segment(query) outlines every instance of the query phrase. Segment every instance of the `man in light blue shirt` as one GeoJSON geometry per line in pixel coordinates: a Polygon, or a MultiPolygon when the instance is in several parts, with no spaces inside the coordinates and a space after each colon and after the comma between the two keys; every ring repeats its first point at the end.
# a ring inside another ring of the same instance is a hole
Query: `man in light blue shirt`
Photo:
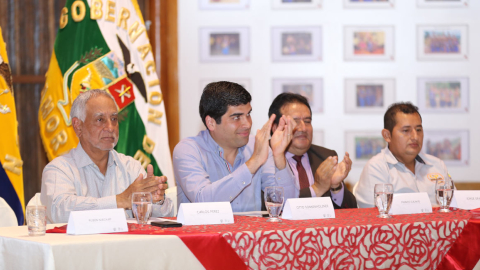
{"type": "Polygon", "coordinates": [[[177,185],[178,203],[201,202],[230,202],[234,212],[257,211],[261,210],[261,191],[268,186],[283,186],[285,199],[298,197],[298,190],[295,186],[294,175],[287,165],[284,153],[290,143],[295,124],[291,118],[285,116],[280,119],[278,127],[270,140],[271,150],[269,146],[270,131],[275,115],[258,131],[255,137],[249,135],[252,124],[251,113],[251,96],[242,86],[231,82],[215,82],[206,86],[201,97],[199,109],[201,118],[207,129],[200,132],[197,136],[184,139],[175,147],[173,155],[174,172],[177,185]]]}

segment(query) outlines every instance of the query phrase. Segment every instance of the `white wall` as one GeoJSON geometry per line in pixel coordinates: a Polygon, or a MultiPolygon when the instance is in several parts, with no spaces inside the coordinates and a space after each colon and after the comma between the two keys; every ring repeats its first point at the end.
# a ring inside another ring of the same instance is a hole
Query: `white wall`
{"type": "MultiPolygon", "coordinates": [[[[344,78],[395,78],[396,101],[410,101],[417,104],[417,77],[468,77],[470,86],[470,112],[465,114],[422,114],[424,129],[469,129],[470,146],[469,165],[457,167],[450,166],[449,170],[453,179],[464,182],[480,181],[476,166],[480,165],[480,119],[479,93],[480,77],[480,1],[470,0],[468,8],[432,9],[418,8],[415,0],[396,0],[394,9],[345,9],[341,0],[323,0],[322,9],[300,10],[273,10],[271,1],[263,0],[251,0],[249,10],[200,10],[198,1],[190,0],[178,0],[178,9],[180,120],[180,134],[181,138],[195,135],[204,128],[198,113],[198,107],[201,91],[201,81],[207,79],[250,79],[253,113],[253,132],[260,128],[267,119],[267,111],[272,99],[272,78],[323,77],[324,107],[323,113],[313,114],[313,128],[323,130],[324,146],[336,150],[341,157],[345,151],[345,131],[380,131],[383,127],[383,114],[346,114],[344,106],[344,78]],[[417,61],[417,26],[425,24],[442,25],[459,24],[468,25],[468,45],[469,61],[417,61]],[[311,62],[272,62],[271,49],[271,30],[272,26],[321,26],[323,31],[323,61],[311,62]],[[199,28],[212,26],[245,26],[250,28],[250,61],[230,63],[200,63],[199,48],[199,28]],[[390,25],[394,26],[394,61],[364,62],[344,61],[344,25],[390,25]]],[[[347,180],[352,183],[357,182],[363,166],[354,166],[347,180]]]]}

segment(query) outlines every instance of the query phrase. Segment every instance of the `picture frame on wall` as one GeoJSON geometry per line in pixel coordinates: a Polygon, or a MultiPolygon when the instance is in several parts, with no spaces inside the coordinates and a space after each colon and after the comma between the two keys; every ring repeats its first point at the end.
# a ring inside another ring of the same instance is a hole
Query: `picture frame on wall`
{"type": "Polygon", "coordinates": [[[417,6],[421,8],[468,8],[469,4],[469,0],[417,0],[417,6]]]}
{"type": "Polygon", "coordinates": [[[344,7],[347,8],[393,8],[394,6],[394,0],[372,0],[368,1],[354,0],[344,0],[344,7]]]}
{"type": "Polygon", "coordinates": [[[468,25],[419,25],[417,28],[417,50],[418,60],[442,60],[463,61],[468,60],[468,25]]]}
{"type": "Polygon", "coordinates": [[[452,77],[450,78],[418,78],[417,81],[417,104],[422,113],[469,113],[469,79],[466,77],[452,77]]]}
{"type": "Polygon", "coordinates": [[[422,152],[435,156],[440,159],[448,166],[469,166],[469,151],[470,147],[469,142],[469,130],[424,130],[424,136],[422,152]]]}
{"type": "Polygon", "coordinates": [[[324,132],[323,130],[319,130],[315,129],[313,130],[312,139],[312,144],[319,146],[324,146],[325,141],[324,138],[324,132]]]}
{"type": "Polygon", "coordinates": [[[323,101],[323,78],[273,78],[273,90],[272,101],[277,96],[282,93],[290,92],[293,93],[300,94],[305,97],[308,101],[312,111],[312,113],[322,113],[324,108],[323,101]]]}
{"type": "Polygon", "coordinates": [[[200,62],[248,62],[250,59],[250,51],[249,47],[250,43],[249,38],[249,27],[202,27],[200,30],[199,42],[200,40],[200,62]]]}
{"type": "Polygon", "coordinates": [[[345,131],[346,146],[346,150],[349,154],[354,166],[364,166],[368,160],[377,154],[388,145],[382,136],[380,129],[376,131],[345,131]]]}
{"type": "Polygon", "coordinates": [[[322,8],[322,0],[272,0],[272,8],[275,9],[317,9],[322,8]]]}
{"type": "Polygon", "coordinates": [[[199,8],[202,10],[237,10],[248,9],[250,4],[250,0],[199,0],[199,8]]]}
{"type": "Polygon", "coordinates": [[[200,81],[199,96],[200,98],[202,94],[204,89],[209,83],[223,81],[227,81],[237,83],[244,87],[247,91],[251,93],[251,83],[250,79],[246,78],[209,78],[207,79],[201,79],[200,81]]]}
{"type": "Polygon", "coordinates": [[[274,62],[291,61],[322,61],[323,40],[322,33],[322,26],[299,26],[297,27],[272,27],[272,59],[274,62]]]}
{"type": "Polygon", "coordinates": [[[394,26],[346,26],[344,30],[345,35],[344,42],[344,56],[346,61],[394,61],[394,26]]]}
{"type": "Polygon", "coordinates": [[[377,113],[382,114],[387,110],[389,105],[395,102],[395,79],[391,78],[379,78],[373,79],[361,78],[357,79],[349,78],[345,80],[345,113],[377,113]]]}

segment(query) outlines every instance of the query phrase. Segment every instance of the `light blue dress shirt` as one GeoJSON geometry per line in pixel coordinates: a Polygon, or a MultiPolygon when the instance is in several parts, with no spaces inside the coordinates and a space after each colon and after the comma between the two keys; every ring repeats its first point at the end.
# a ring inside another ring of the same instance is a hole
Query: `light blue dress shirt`
{"type": "Polygon", "coordinates": [[[245,163],[252,156],[255,140],[255,136],[250,136],[249,141],[245,146],[239,148],[234,164],[230,164],[223,156],[224,151],[211,136],[208,129],[200,132],[197,136],[184,139],[175,147],[173,155],[173,162],[175,178],[177,185],[177,193],[178,207],[181,203],[198,202],[230,202],[234,212],[261,211],[261,191],[268,186],[283,186],[285,199],[298,197],[298,190],[295,186],[294,176],[288,165],[282,170],[276,169],[271,150],[269,150],[269,156],[265,164],[252,176],[245,163]]]}

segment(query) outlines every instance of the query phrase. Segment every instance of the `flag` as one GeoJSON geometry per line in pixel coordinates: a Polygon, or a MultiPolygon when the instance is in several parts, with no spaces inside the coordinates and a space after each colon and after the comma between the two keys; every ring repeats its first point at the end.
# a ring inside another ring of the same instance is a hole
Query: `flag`
{"type": "Polygon", "coordinates": [[[18,125],[16,115],[16,110],[13,91],[11,72],[6,51],[6,45],[3,39],[0,27],[0,124],[1,128],[0,133],[0,196],[8,203],[15,213],[19,225],[24,225],[24,211],[25,205],[24,198],[23,175],[22,161],[18,144],[18,125]]]}
{"type": "Polygon", "coordinates": [[[145,169],[148,164],[153,164],[155,176],[164,175],[168,177],[168,185],[175,186],[168,137],[164,105],[158,77],[156,73],[152,50],[147,34],[144,22],[136,0],[118,0],[114,1],[90,0],[67,0],[65,7],[61,10],[59,27],[40,103],[39,114],[40,133],[44,147],[50,160],[67,152],[79,143],[73,129],[70,111],[73,100],[81,93],[93,89],[102,89],[109,92],[115,99],[119,112],[119,140],[115,150],[139,160],[145,169]]]}

